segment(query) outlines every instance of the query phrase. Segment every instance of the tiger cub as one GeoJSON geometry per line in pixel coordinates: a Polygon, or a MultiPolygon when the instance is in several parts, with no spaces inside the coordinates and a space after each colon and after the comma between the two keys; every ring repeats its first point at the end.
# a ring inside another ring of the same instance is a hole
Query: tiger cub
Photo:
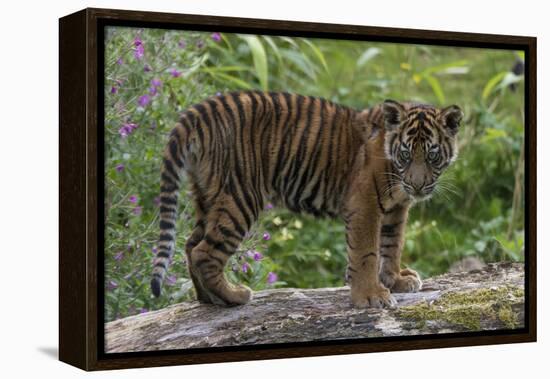
{"type": "Polygon", "coordinates": [[[413,203],[430,197],[436,186],[438,178],[457,156],[457,133],[463,113],[456,105],[440,109],[430,105],[387,101],[370,109],[359,111],[319,98],[285,93],[251,91],[231,93],[210,98],[189,108],[182,116],[171,133],[165,150],[161,178],[160,215],[160,235],[151,284],[153,295],[160,296],[162,282],[175,249],[176,208],[180,182],[184,170],[190,182],[196,213],[196,224],[185,245],[189,271],[199,301],[223,305],[246,304],[251,298],[251,290],[245,286],[230,283],[224,275],[224,267],[268,201],[298,212],[308,213],[317,216],[340,217],[345,222],[348,257],[348,276],[353,304],[358,307],[381,307],[394,305],[395,301],[390,292],[414,292],[421,288],[420,276],[411,269],[401,269],[400,262],[408,210],[413,203]]]}

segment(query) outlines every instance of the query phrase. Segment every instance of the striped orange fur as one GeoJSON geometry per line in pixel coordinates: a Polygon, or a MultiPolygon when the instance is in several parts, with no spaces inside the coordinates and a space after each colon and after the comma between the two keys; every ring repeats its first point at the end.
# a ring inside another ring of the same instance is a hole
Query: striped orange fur
{"type": "Polygon", "coordinates": [[[358,307],[391,305],[393,301],[390,291],[417,291],[420,287],[420,279],[414,271],[400,267],[403,234],[409,207],[416,200],[428,197],[435,188],[437,177],[456,157],[456,132],[463,113],[456,106],[440,109],[427,105],[388,101],[370,109],[359,111],[320,98],[284,93],[251,91],[230,93],[210,98],[189,108],[172,131],[165,150],[161,178],[159,250],[155,259],[151,284],[154,295],[159,297],[162,282],[175,249],[175,232],[179,184],[185,172],[191,186],[196,214],[196,224],[186,243],[185,250],[190,274],[200,301],[224,305],[244,304],[251,299],[251,291],[246,286],[229,283],[222,270],[268,202],[316,216],[341,217],[346,224],[346,237],[348,248],[348,275],[353,303],[358,307]]]}

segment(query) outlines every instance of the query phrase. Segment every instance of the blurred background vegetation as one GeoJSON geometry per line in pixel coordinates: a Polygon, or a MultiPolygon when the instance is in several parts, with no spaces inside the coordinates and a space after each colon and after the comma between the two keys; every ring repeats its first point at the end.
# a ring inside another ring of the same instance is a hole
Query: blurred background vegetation
{"type": "MultiPolygon", "coordinates": [[[[506,260],[521,261],[524,255],[524,171],[524,96],[521,52],[484,49],[262,36],[115,27],[107,29],[105,43],[105,303],[106,321],[164,307],[173,303],[193,299],[193,293],[184,262],[183,246],[193,223],[193,210],[185,191],[180,198],[177,249],[161,298],[155,300],[150,293],[149,282],[158,231],[158,203],[161,154],[169,132],[183,110],[207,97],[230,90],[255,89],[292,92],[322,97],[359,109],[373,105],[389,98],[444,105],[457,104],[465,111],[465,118],[460,133],[460,157],[446,175],[453,185],[451,191],[413,208],[409,221],[403,264],[419,271],[424,278],[446,272],[452,264],[468,257],[475,257],[486,262],[506,260]]],[[[232,280],[246,283],[255,290],[272,287],[323,287],[343,285],[346,262],[344,227],[338,220],[317,220],[268,206],[259,222],[228,265],[227,274],[232,280]]]]}

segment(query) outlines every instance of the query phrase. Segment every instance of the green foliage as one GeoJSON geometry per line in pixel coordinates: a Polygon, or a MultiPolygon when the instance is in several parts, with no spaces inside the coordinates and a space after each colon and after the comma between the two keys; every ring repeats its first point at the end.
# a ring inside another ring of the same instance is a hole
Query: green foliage
{"type": "Polygon", "coordinates": [[[266,53],[260,40],[257,36],[248,35],[242,37],[247,43],[249,47],[253,57],[254,66],[256,74],[261,86],[261,90],[268,91],[268,69],[266,53]]]}
{"type": "MultiPolygon", "coordinates": [[[[456,102],[466,113],[465,121],[460,133],[460,157],[441,181],[441,193],[428,202],[420,204],[411,211],[403,262],[425,276],[443,273],[454,262],[467,256],[475,256],[487,261],[523,260],[524,229],[523,164],[523,78],[508,72],[520,54],[508,51],[347,41],[124,28],[108,29],[105,44],[105,164],[106,186],[105,195],[106,228],[105,233],[106,319],[110,320],[194,298],[182,251],[193,224],[193,209],[184,187],[180,199],[176,253],[161,297],[155,300],[150,293],[149,282],[158,231],[158,200],[161,156],[168,134],[181,112],[191,105],[219,92],[243,89],[279,90],[323,97],[360,109],[390,98],[446,105],[456,102]],[[518,86],[514,92],[510,88],[510,83],[518,86]]],[[[246,283],[255,290],[279,286],[320,287],[343,285],[346,262],[344,228],[339,220],[318,220],[281,209],[266,210],[226,269],[230,280],[246,283]]]]}

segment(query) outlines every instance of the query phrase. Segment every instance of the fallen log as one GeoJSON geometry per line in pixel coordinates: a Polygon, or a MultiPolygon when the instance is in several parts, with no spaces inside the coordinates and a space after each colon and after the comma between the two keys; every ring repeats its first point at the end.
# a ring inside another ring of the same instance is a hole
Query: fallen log
{"type": "Polygon", "coordinates": [[[274,289],[257,292],[247,305],[228,308],[194,302],[181,303],[160,310],[121,319],[107,323],[105,327],[105,342],[106,352],[127,352],[295,342],[443,333],[470,331],[521,328],[524,323],[524,265],[519,263],[497,263],[467,272],[450,273],[425,280],[421,292],[405,294],[394,294],[398,304],[394,309],[357,309],[351,305],[348,287],[313,289],[274,289]]]}

